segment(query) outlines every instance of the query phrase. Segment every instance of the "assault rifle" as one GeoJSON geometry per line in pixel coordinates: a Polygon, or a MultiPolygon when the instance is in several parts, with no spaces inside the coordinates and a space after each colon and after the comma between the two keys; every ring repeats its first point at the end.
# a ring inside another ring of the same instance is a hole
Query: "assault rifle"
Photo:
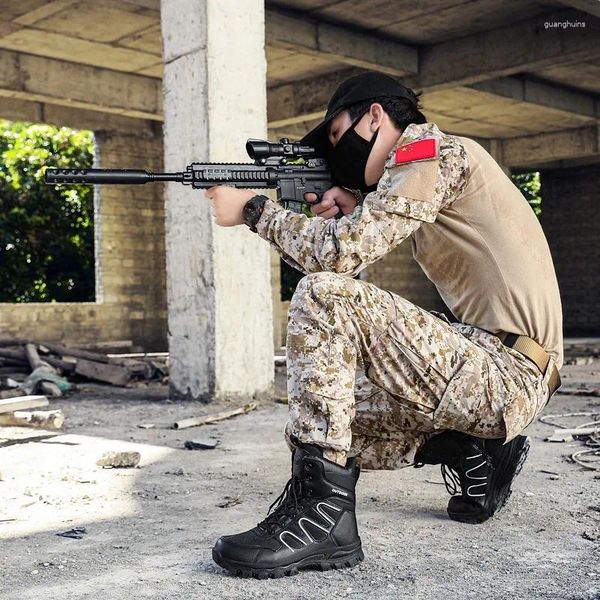
{"type": "Polygon", "coordinates": [[[168,173],[154,173],[143,170],[117,169],[88,169],[48,168],[45,173],[45,183],[50,185],[65,184],[140,184],[159,181],[172,181],[191,186],[196,189],[204,189],[217,185],[226,185],[238,188],[265,189],[277,189],[277,199],[286,207],[296,212],[302,212],[305,193],[314,192],[319,197],[332,186],[331,174],[324,160],[317,157],[314,147],[300,145],[283,137],[278,144],[250,138],[246,144],[246,151],[254,163],[191,163],[184,172],[168,173]]]}

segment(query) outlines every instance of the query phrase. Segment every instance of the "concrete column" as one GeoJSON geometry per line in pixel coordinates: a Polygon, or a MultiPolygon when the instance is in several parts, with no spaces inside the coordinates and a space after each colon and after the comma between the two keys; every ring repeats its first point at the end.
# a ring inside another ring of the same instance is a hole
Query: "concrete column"
{"type": "MultiPolygon", "coordinates": [[[[166,236],[167,282],[171,393],[175,397],[187,397],[208,401],[215,398],[266,394],[271,389],[273,378],[273,326],[269,245],[244,227],[220,228],[213,224],[209,202],[203,193],[177,184],[168,184],[166,188],[166,236]]],[[[181,170],[191,162],[249,162],[244,146],[247,138],[267,136],[264,0],[161,0],[161,11],[164,63],[165,170],[181,170]]]]}

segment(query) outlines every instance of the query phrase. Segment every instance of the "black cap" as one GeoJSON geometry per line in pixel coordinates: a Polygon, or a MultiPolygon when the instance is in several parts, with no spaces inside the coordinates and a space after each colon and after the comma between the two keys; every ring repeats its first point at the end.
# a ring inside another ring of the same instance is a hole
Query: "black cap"
{"type": "Polygon", "coordinates": [[[418,100],[413,91],[407,88],[391,77],[382,73],[370,71],[352,77],[341,83],[329,101],[325,117],[323,121],[302,138],[300,144],[313,146],[319,150],[324,150],[328,147],[327,126],[335,117],[348,107],[361,102],[382,97],[398,97],[407,99],[417,105],[418,100]]]}

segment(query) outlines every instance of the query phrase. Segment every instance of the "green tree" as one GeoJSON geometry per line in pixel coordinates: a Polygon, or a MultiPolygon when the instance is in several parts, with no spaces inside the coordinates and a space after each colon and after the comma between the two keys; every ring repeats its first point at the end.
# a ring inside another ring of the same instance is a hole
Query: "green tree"
{"type": "Polygon", "coordinates": [[[45,167],[78,168],[91,168],[93,161],[93,137],[91,132],[47,125],[0,120],[0,302],[73,302],[94,300],[94,266],[93,191],[89,186],[46,186],[43,180],[45,167]]]}
{"type": "Polygon", "coordinates": [[[513,182],[519,189],[533,209],[538,218],[542,210],[541,185],[540,176],[540,172],[530,172],[527,173],[512,175],[513,182]]]}

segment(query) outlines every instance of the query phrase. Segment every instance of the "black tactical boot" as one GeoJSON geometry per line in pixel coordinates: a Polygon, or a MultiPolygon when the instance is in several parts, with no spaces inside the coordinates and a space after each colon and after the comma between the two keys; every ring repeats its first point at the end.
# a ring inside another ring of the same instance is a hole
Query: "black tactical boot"
{"type": "Polygon", "coordinates": [[[236,535],[220,537],[213,549],[213,560],[236,576],[263,578],[297,574],[300,569],[313,568],[328,570],[354,566],[364,558],[355,516],[355,486],[360,471],[353,458],[348,460],[345,468],[323,458],[321,449],[315,446],[301,445],[294,450],[292,457],[292,476],[282,493],[270,507],[268,516],[253,529],[236,535]]]}
{"type": "Polygon", "coordinates": [[[511,494],[511,484],[520,471],[526,459],[529,449],[529,439],[520,435],[504,445],[503,440],[477,438],[455,431],[446,431],[430,439],[417,453],[415,459],[415,466],[426,464],[441,464],[442,475],[448,491],[452,496],[447,507],[448,514],[452,520],[468,523],[482,523],[496,513],[506,502],[511,494]]]}

